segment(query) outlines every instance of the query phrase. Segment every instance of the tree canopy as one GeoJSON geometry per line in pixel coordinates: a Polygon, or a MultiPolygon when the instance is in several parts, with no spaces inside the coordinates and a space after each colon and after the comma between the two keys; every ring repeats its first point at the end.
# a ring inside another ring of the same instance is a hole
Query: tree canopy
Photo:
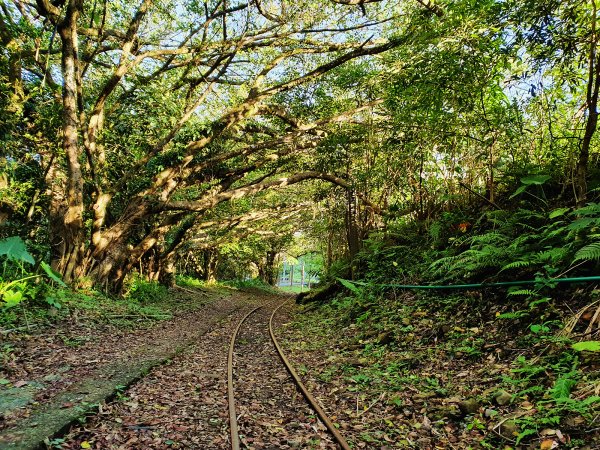
{"type": "MultiPolygon", "coordinates": [[[[3,3],[0,14],[0,86],[2,158],[0,185],[0,216],[4,236],[20,235],[71,284],[83,280],[119,292],[126,275],[146,264],[154,269],[144,271],[168,283],[180,257],[209,258],[210,252],[227,256],[246,248],[257,266],[271,252],[279,253],[295,230],[312,235],[328,263],[357,255],[370,233],[405,220],[431,220],[447,210],[478,205],[499,210],[498,198],[511,196],[525,176],[548,175],[566,204],[582,206],[594,198],[596,186],[597,123],[600,71],[596,2],[400,1],[255,1],[251,2],[142,0],[138,3],[76,0],[23,2],[16,0],[3,3]]],[[[239,270],[225,263],[223,271],[239,275],[239,270]]],[[[535,195],[524,187],[520,195],[535,195]]]]}

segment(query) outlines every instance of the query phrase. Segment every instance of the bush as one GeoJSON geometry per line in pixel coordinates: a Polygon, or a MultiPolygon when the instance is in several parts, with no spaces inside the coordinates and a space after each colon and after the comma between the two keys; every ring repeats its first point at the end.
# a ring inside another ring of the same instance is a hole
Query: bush
{"type": "Polygon", "coordinates": [[[149,281],[142,278],[136,273],[130,280],[125,295],[126,299],[137,301],[141,303],[161,302],[168,294],[168,288],[155,281],[149,281]]]}

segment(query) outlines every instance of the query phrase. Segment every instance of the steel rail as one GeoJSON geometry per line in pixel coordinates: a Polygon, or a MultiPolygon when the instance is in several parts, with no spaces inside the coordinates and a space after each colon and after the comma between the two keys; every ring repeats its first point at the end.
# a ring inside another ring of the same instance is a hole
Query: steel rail
{"type": "Polygon", "coordinates": [[[237,416],[235,408],[235,401],[233,381],[233,357],[235,342],[240,329],[242,325],[248,317],[263,306],[258,306],[246,314],[240,321],[236,327],[232,335],[228,355],[227,375],[228,393],[229,418],[230,426],[230,433],[232,450],[240,450],[239,428],[237,422],[237,416]]]}
{"type": "Polygon", "coordinates": [[[278,307],[273,310],[269,322],[269,332],[272,340],[283,363],[307,401],[315,411],[321,420],[325,425],[336,441],[342,450],[352,450],[343,436],[335,426],[332,421],[323,410],[316,399],[307,389],[302,382],[300,378],[286,357],[274,334],[273,327],[273,319],[277,311],[289,301],[289,299],[280,304],[278,307]]]}

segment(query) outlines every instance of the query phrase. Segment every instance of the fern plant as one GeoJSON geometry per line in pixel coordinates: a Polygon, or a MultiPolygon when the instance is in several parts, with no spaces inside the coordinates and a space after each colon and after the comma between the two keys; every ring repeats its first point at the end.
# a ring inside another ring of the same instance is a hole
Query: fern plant
{"type": "Polygon", "coordinates": [[[507,272],[517,276],[534,276],[550,278],[561,272],[568,270],[574,263],[600,260],[600,203],[592,203],[573,211],[569,208],[560,208],[545,212],[522,209],[513,212],[503,211],[495,211],[485,214],[478,222],[478,234],[455,240],[449,255],[437,259],[429,267],[430,274],[435,277],[440,277],[444,280],[477,278],[483,276],[489,276],[507,272]]]}
{"type": "Polygon", "coordinates": [[[578,250],[575,254],[574,258],[574,262],[582,260],[588,261],[592,260],[596,260],[596,261],[600,259],[600,242],[594,242],[583,247],[578,250]]]}

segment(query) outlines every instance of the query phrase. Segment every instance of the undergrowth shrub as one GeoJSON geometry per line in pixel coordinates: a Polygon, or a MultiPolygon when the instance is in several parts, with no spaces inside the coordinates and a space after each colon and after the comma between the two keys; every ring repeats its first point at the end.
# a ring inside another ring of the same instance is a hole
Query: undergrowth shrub
{"type": "Polygon", "coordinates": [[[160,284],[156,281],[149,281],[144,279],[137,274],[134,274],[129,281],[124,296],[127,299],[145,303],[159,302],[167,297],[168,293],[168,288],[160,284]]]}
{"type": "Polygon", "coordinates": [[[272,286],[266,283],[258,277],[253,279],[245,280],[234,280],[226,281],[222,284],[239,289],[258,289],[269,292],[277,292],[277,290],[272,286]]]}
{"type": "Polygon", "coordinates": [[[176,278],[177,281],[177,285],[195,288],[202,288],[206,287],[206,282],[190,276],[184,275],[177,275],[176,278]]]}
{"type": "Polygon", "coordinates": [[[60,278],[46,262],[37,262],[29,252],[23,240],[18,235],[0,240],[0,261],[2,265],[0,275],[0,321],[4,323],[13,323],[18,316],[14,312],[8,313],[9,310],[18,306],[24,307],[24,302],[31,303],[42,303],[60,309],[60,305],[55,298],[46,294],[52,285],[66,287],[60,278]]]}

